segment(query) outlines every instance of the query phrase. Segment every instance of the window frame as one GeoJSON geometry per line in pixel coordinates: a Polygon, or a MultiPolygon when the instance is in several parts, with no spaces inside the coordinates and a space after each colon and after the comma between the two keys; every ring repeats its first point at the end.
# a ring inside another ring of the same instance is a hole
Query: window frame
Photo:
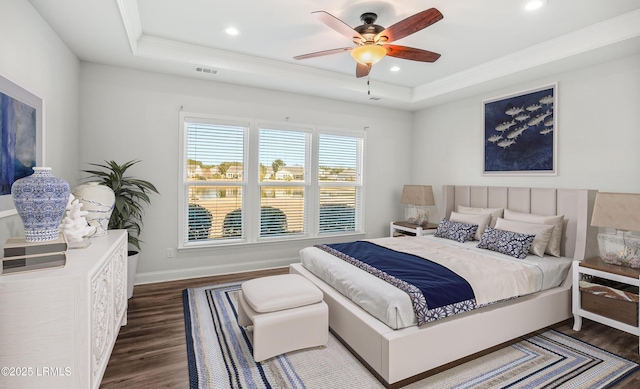
{"type": "MultiPolygon", "coordinates": [[[[260,194],[262,187],[297,187],[301,186],[305,188],[303,215],[303,232],[294,236],[287,237],[281,236],[260,236],[260,222],[261,217],[257,217],[258,222],[256,242],[262,242],[277,241],[307,238],[311,237],[310,230],[310,221],[312,217],[309,212],[310,205],[313,204],[312,197],[311,175],[312,165],[311,158],[313,154],[312,150],[314,138],[314,126],[286,122],[282,123],[270,121],[257,121],[255,130],[257,140],[253,143],[258,145],[258,149],[255,154],[258,159],[250,166],[257,171],[256,183],[257,187],[257,193],[260,194]],[[305,164],[304,168],[305,176],[303,181],[260,181],[259,176],[260,130],[264,130],[289,131],[306,134],[305,139],[305,164]]],[[[252,215],[254,215],[261,211],[261,199],[257,199],[252,215]]]]}
{"type": "Polygon", "coordinates": [[[294,241],[320,239],[332,236],[363,235],[364,231],[365,159],[366,134],[365,130],[359,130],[325,127],[300,123],[282,122],[188,112],[180,111],[180,142],[178,186],[179,221],[178,226],[178,249],[215,248],[240,245],[254,245],[264,243],[284,243],[294,241]],[[230,186],[228,181],[217,181],[189,182],[187,176],[188,141],[187,136],[187,128],[190,122],[199,122],[219,125],[246,126],[244,139],[243,176],[241,181],[234,181],[232,185],[241,187],[242,193],[241,199],[243,231],[241,238],[221,239],[188,240],[188,199],[189,187],[222,185],[230,186]],[[259,159],[260,129],[265,129],[302,132],[306,133],[305,177],[303,181],[282,182],[276,181],[260,181],[260,163],[259,159]],[[261,187],[272,187],[303,186],[305,190],[304,199],[304,233],[286,237],[281,235],[260,237],[261,187]],[[358,176],[357,183],[331,182],[319,182],[319,144],[320,134],[353,137],[357,138],[360,143],[356,169],[358,176]],[[356,231],[319,232],[320,192],[323,186],[355,186],[359,205],[356,209],[356,231]]]}
{"type": "Polygon", "coordinates": [[[318,140],[314,144],[315,151],[314,154],[315,159],[313,165],[315,169],[314,177],[316,189],[314,193],[316,197],[314,204],[314,219],[318,221],[314,226],[314,237],[321,237],[337,236],[349,234],[360,234],[364,233],[364,199],[365,187],[364,183],[365,171],[365,158],[366,132],[362,131],[343,129],[339,129],[319,126],[316,131],[318,140]],[[356,153],[356,182],[324,181],[319,180],[320,136],[323,135],[359,138],[356,153]],[[321,191],[323,187],[356,187],[356,204],[360,204],[356,210],[355,231],[351,232],[320,232],[319,227],[320,215],[321,191]]]}

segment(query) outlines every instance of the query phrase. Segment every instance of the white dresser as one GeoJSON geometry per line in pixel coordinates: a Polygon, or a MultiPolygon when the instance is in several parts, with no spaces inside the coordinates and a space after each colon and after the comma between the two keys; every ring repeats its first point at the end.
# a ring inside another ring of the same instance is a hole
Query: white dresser
{"type": "Polygon", "coordinates": [[[0,276],[0,370],[0,388],[66,388],[93,389],[99,387],[120,327],[126,324],[127,302],[126,292],[127,264],[127,233],[123,230],[110,230],[107,236],[91,238],[92,243],[88,248],[68,250],[65,267],[0,276]]]}

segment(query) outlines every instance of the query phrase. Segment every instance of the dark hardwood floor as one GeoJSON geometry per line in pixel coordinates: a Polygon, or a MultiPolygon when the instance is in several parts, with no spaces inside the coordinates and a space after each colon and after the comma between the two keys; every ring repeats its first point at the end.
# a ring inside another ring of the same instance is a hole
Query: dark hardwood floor
{"type": "Polygon", "coordinates": [[[182,289],[239,281],[269,275],[288,273],[288,268],[200,278],[135,286],[133,296],[129,301],[127,326],[122,327],[119,334],[100,387],[101,389],[126,388],[144,389],[169,388],[189,388],[186,346],[183,312],[182,289]]]}
{"type": "MultiPolygon", "coordinates": [[[[136,286],[128,307],[128,324],[121,329],[100,387],[104,389],[121,388],[151,389],[162,388],[189,388],[182,297],[182,289],[238,281],[269,275],[288,273],[287,268],[269,270],[159,283],[136,286]]],[[[624,332],[584,319],[582,331],[576,332],[572,330],[572,319],[555,328],[559,331],[631,360],[640,363],[640,356],[638,352],[638,338],[624,332]]],[[[640,372],[622,381],[616,388],[634,389],[640,387],[640,372]]]]}

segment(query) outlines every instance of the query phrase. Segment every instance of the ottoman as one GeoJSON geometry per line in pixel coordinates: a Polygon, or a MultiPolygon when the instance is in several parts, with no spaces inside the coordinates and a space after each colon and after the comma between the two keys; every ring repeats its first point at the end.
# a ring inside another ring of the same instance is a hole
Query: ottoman
{"type": "Polygon", "coordinates": [[[253,279],[243,283],[239,294],[238,309],[238,324],[244,327],[253,325],[253,357],[257,363],[275,356],[291,351],[306,348],[326,345],[328,341],[328,307],[323,300],[323,294],[313,283],[302,276],[295,274],[287,274],[253,279]]]}

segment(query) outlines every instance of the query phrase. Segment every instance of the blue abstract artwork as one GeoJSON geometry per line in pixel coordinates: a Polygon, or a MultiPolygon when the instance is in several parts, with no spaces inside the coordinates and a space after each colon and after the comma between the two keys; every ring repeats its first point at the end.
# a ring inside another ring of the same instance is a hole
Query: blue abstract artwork
{"type": "Polygon", "coordinates": [[[0,93],[0,135],[2,140],[0,154],[0,195],[6,195],[11,193],[11,186],[15,180],[32,174],[32,169],[36,164],[36,147],[37,113],[36,108],[3,93],[0,93]]]}
{"type": "Polygon", "coordinates": [[[33,173],[32,167],[43,166],[44,155],[43,150],[43,100],[4,77],[0,76],[0,218],[17,214],[11,194],[11,186],[17,180],[33,173]]]}
{"type": "Polygon", "coordinates": [[[483,102],[484,110],[484,131],[483,135],[484,149],[484,174],[545,174],[552,175],[556,174],[556,114],[556,85],[539,88],[515,95],[508,96],[483,102]]]}

